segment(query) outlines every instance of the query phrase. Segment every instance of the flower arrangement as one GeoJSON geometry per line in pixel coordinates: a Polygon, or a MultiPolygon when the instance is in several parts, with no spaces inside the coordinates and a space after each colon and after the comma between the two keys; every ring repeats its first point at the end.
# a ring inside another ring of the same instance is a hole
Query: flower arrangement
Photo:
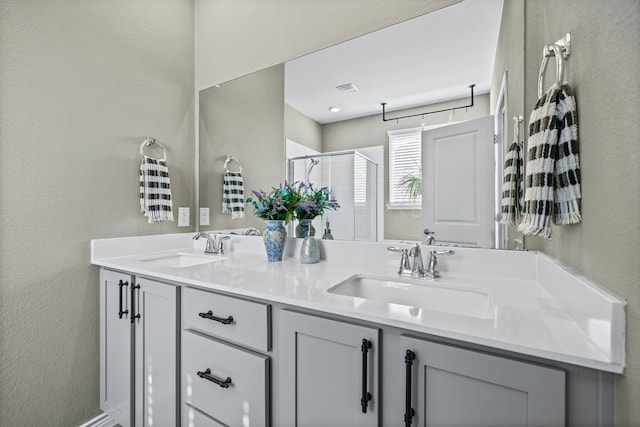
{"type": "Polygon", "coordinates": [[[284,220],[285,225],[293,219],[296,209],[301,202],[300,195],[294,187],[286,182],[277,188],[273,188],[271,192],[266,193],[262,190],[251,190],[255,198],[248,197],[245,202],[253,204],[254,213],[257,217],[267,220],[284,220]]]}
{"type": "Polygon", "coordinates": [[[323,214],[325,209],[335,210],[340,207],[337,201],[331,197],[331,194],[327,187],[322,187],[318,189],[314,188],[312,183],[305,184],[304,182],[299,182],[296,187],[297,192],[300,196],[301,202],[297,207],[295,216],[297,220],[306,219],[312,219],[319,215],[323,214]]]}
{"type": "Polygon", "coordinates": [[[284,220],[285,225],[294,219],[311,219],[323,213],[325,209],[335,210],[340,207],[336,200],[332,199],[330,192],[326,186],[316,190],[311,183],[297,182],[289,185],[286,181],[277,188],[273,188],[271,192],[267,193],[262,190],[257,191],[253,190],[253,197],[248,197],[245,202],[253,204],[254,214],[262,219],[269,220],[284,220]]]}

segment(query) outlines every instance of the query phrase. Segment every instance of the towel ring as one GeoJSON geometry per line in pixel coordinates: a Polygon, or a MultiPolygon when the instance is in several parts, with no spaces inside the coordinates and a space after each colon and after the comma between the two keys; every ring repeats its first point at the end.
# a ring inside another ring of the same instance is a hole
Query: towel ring
{"type": "Polygon", "coordinates": [[[224,164],[224,168],[225,172],[234,172],[228,169],[228,167],[229,163],[234,162],[238,165],[238,171],[233,173],[242,173],[242,167],[240,162],[235,158],[229,155],[228,154],[224,164]]]}
{"type": "Polygon", "coordinates": [[[541,98],[543,94],[543,89],[544,75],[548,60],[550,56],[554,56],[556,64],[556,80],[555,84],[559,87],[562,85],[564,78],[563,74],[564,70],[563,64],[564,62],[564,55],[563,48],[556,44],[552,44],[545,47],[543,51],[543,58],[539,73],[538,86],[538,98],[541,98]]]}
{"type": "Polygon", "coordinates": [[[157,159],[155,160],[166,161],[167,159],[166,148],[160,143],[156,141],[156,139],[152,137],[146,137],[144,141],[142,143],[140,147],[140,153],[142,157],[151,157],[144,154],[144,147],[147,147],[151,146],[156,145],[161,148],[163,153],[163,157],[161,159],[157,159]]]}

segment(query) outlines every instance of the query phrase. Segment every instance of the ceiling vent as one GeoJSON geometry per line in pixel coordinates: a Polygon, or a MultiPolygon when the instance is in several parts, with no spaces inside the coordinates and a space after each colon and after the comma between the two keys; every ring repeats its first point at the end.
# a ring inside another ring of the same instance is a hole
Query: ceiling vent
{"type": "Polygon", "coordinates": [[[346,94],[346,93],[350,93],[357,92],[358,88],[352,83],[346,83],[348,84],[344,84],[337,86],[336,85],[336,89],[346,94]]]}

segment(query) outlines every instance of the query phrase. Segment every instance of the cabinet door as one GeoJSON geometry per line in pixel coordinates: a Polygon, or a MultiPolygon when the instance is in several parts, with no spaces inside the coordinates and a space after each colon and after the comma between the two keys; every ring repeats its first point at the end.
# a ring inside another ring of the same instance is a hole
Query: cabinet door
{"type": "Polygon", "coordinates": [[[546,426],[556,427],[565,425],[565,375],[564,371],[427,341],[402,337],[402,354],[398,353],[398,363],[405,363],[405,369],[410,368],[410,396],[411,406],[415,413],[411,423],[405,421],[405,425],[424,426],[440,426],[472,427],[489,426],[493,427],[546,426]],[[406,365],[407,350],[415,356],[412,365],[406,365]]]}
{"type": "Polygon", "coordinates": [[[135,389],[136,427],[170,427],[178,425],[177,372],[177,300],[178,287],[138,277],[133,301],[135,321],[135,389]]]}
{"type": "Polygon", "coordinates": [[[323,426],[377,426],[380,406],[378,369],[379,341],[379,329],[367,327],[281,310],[278,322],[279,396],[279,412],[282,419],[280,425],[303,427],[323,426]],[[363,350],[363,341],[371,345],[363,350]]]}
{"type": "Polygon", "coordinates": [[[131,413],[133,380],[131,375],[132,359],[132,325],[130,319],[130,291],[132,284],[132,276],[107,270],[100,270],[100,408],[123,427],[128,427],[132,425],[131,413]]]}

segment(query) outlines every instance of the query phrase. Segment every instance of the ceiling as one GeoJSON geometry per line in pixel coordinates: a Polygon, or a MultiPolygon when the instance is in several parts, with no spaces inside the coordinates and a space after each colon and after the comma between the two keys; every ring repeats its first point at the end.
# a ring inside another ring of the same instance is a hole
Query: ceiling
{"type": "Polygon", "coordinates": [[[457,4],[287,62],[285,66],[285,102],[319,123],[327,123],[381,113],[380,102],[386,102],[388,111],[460,98],[469,97],[469,84],[476,84],[475,93],[480,94],[489,92],[501,18],[503,0],[466,0],[457,4]],[[351,82],[358,88],[357,92],[343,93],[335,87],[351,82]],[[329,111],[330,106],[338,106],[341,110],[336,113],[329,111]]]}

